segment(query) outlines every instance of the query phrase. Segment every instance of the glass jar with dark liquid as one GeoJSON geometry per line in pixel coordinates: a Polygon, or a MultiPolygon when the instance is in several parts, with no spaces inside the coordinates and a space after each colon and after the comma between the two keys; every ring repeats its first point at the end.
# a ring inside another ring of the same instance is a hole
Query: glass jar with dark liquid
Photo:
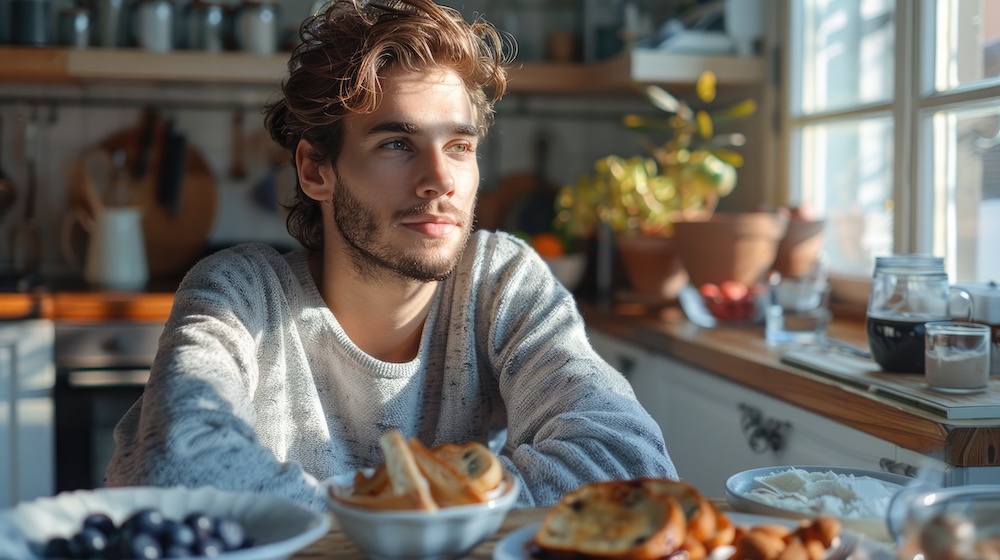
{"type": "Polygon", "coordinates": [[[885,372],[924,373],[924,323],[931,321],[961,319],[972,320],[973,304],[970,295],[963,289],[949,285],[943,258],[916,254],[900,254],[886,257],[877,257],[866,317],[866,332],[872,356],[885,372]]]}

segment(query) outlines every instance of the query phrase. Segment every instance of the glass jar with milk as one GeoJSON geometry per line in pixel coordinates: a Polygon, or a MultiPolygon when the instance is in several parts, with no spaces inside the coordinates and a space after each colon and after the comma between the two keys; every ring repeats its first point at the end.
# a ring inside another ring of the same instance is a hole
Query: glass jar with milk
{"type": "Polygon", "coordinates": [[[899,254],[885,257],[877,257],[866,316],[866,332],[873,359],[886,371],[906,373],[925,373],[925,340],[924,323],[957,319],[972,320],[973,315],[972,299],[967,291],[949,284],[943,258],[917,254],[899,254]]]}

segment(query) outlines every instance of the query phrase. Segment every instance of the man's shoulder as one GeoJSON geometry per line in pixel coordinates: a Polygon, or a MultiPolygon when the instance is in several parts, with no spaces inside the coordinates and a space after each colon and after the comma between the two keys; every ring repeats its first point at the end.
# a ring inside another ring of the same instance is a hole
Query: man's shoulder
{"type": "Polygon", "coordinates": [[[200,260],[188,273],[188,277],[199,277],[210,276],[216,278],[230,275],[247,279],[253,276],[257,276],[269,270],[276,271],[282,271],[282,275],[286,274],[301,251],[284,251],[269,244],[253,242],[234,245],[214,252],[200,260]]]}
{"type": "Polygon", "coordinates": [[[269,244],[258,242],[245,242],[223,248],[208,255],[201,261],[214,265],[222,265],[244,261],[259,263],[286,261],[288,255],[292,253],[269,244]]]}
{"type": "Polygon", "coordinates": [[[508,257],[520,257],[527,253],[533,252],[530,246],[522,239],[510,233],[500,230],[477,230],[473,235],[473,242],[477,249],[477,253],[489,253],[495,256],[508,257]]]}
{"type": "Polygon", "coordinates": [[[548,268],[535,251],[526,241],[512,234],[502,231],[479,230],[474,234],[472,244],[475,249],[469,257],[468,265],[483,284],[482,280],[486,280],[484,288],[494,289],[489,285],[493,282],[503,282],[514,277],[523,279],[530,278],[532,283],[544,281],[544,273],[548,268]],[[520,270],[520,273],[512,275],[512,270],[520,270]]]}

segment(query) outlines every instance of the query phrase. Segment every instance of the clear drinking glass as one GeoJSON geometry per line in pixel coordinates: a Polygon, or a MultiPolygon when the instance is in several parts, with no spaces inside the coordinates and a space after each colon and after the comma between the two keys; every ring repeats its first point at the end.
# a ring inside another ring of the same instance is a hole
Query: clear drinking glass
{"type": "Polygon", "coordinates": [[[783,278],[770,287],[769,302],[765,317],[765,337],[768,342],[778,344],[806,344],[818,342],[825,338],[827,327],[830,321],[829,301],[830,287],[824,280],[812,278],[783,278]]]}
{"type": "Polygon", "coordinates": [[[934,390],[952,393],[971,393],[984,391],[987,387],[990,375],[990,353],[992,330],[990,326],[976,323],[944,321],[925,323],[925,376],[929,387],[934,390]]]}

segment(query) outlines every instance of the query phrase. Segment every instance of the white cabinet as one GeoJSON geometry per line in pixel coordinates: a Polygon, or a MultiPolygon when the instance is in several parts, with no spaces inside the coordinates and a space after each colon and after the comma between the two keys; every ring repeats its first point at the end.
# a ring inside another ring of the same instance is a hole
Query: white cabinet
{"type": "Polygon", "coordinates": [[[733,474],[751,468],[784,465],[823,465],[900,471],[925,458],[887,442],[664,355],[644,349],[626,341],[592,330],[590,334],[594,348],[610,363],[624,373],[631,383],[639,400],[661,427],[670,454],[681,476],[709,495],[723,496],[726,479],[733,474]]]}
{"type": "Polygon", "coordinates": [[[0,322],[0,508],[8,507],[22,501],[52,494],[54,489],[54,414],[52,394],[55,376],[53,352],[54,328],[50,320],[24,320],[20,321],[0,322]]]}

